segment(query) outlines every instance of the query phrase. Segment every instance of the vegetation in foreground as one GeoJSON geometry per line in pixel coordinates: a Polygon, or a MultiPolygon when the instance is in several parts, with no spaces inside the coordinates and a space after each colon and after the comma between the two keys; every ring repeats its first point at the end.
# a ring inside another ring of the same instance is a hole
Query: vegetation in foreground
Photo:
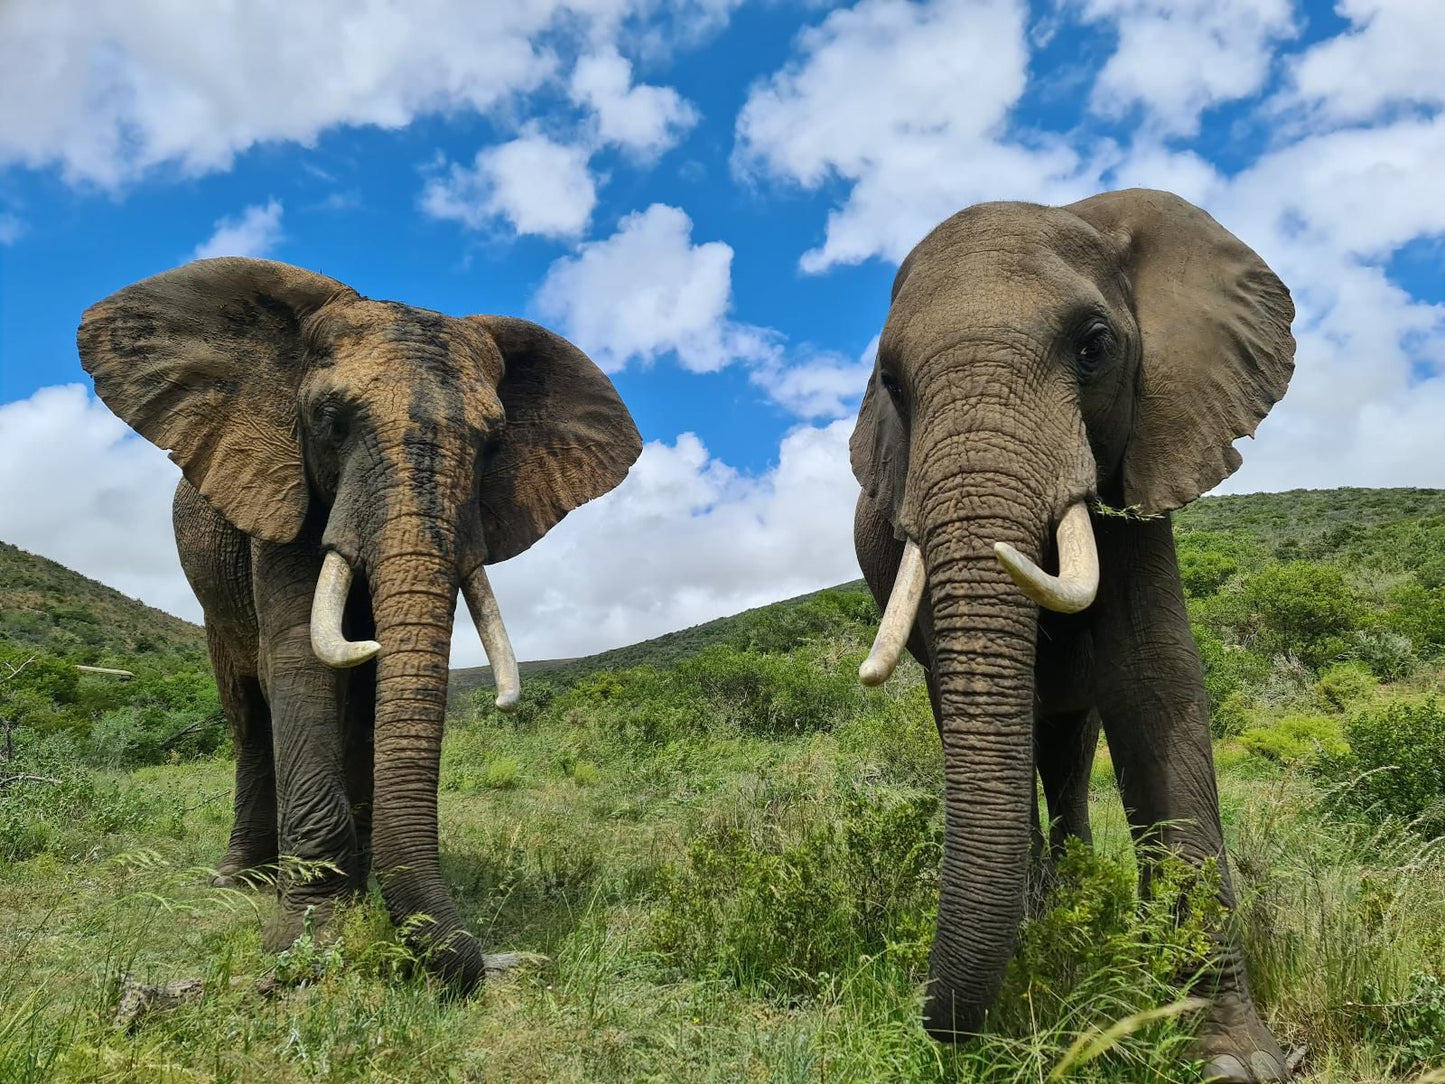
{"type": "MultiPolygon", "coordinates": [[[[195,869],[220,856],[229,822],[229,768],[222,729],[200,688],[178,695],[195,660],[181,651],[151,674],[117,651],[141,677],[123,688],[75,678],[37,639],[0,643],[0,701],[14,750],[0,764],[0,907],[8,952],[0,955],[0,1080],[233,1080],[1168,1081],[1192,1079],[1185,1053],[1194,1015],[1175,984],[1201,965],[1208,884],[1174,883],[1195,896],[1182,921],[1169,892],[1139,902],[1125,825],[1102,748],[1092,790],[1096,849],[1072,848],[1041,890],[986,1036],[945,1049],[922,1033],[918,1012],[936,889],[940,783],[936,736],[916,667],[880,693],[860,690],[852,677],[877,617],[867,597],[841,590],[710,628],[706,648],[651,664],[532,677],[517,716],[497,716],[477,694],[450,721],[442,780],[443,867],[464,914],[487,948],[545,954],[464,1002],[443,998],[396,940],[375,892],[278,960],[258,948],[267,895],[201,889],[195,869]],[[202,978],[202,996],[114,1027],[124,975],[145,983],[202,978]],[[190,726],[213,746],[154,748],[135,735],[190,726]]],[[[1307,1046],[1306,1080],[1414,1081],[1445,1064],[1445,826],[1445,629],[1445,493],[1343,490],[1298,516],[1287,494],[1203,502],[1180,519],[1181,561],[1213,699],[1221,789],[1248,956],[1258,999],[1283,1043],[1307,1046]]]]}

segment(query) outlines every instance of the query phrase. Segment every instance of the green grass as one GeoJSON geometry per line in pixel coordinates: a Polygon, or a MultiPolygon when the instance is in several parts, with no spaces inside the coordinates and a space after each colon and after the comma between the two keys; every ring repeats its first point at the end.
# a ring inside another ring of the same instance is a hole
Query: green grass
{"type": "MultiPolygon", "coordinates": [[[[448,724],[440,788],[443,874],[484,949],[543,955],[463,1001],[445,997],[400,943],[375,890],[278,959],[258,947],[270,895],[205,889],[203,868],[221,856],[230,822],[230,761],[164,742],[186,720],[215,721],[185,651],[123,654],[130,634],[97,625],[106,649],[143,675],[124,692],[67,681],[62,663],[99,648],[53,638],[51,662],[0,688],[0,706],[16,715],[16,755],[0,768],[0,1081],[1046,1081],[1190,1081],[1186,1051],[1196,1017],[1172,979],[1199,967],[1205,883],[1182,923],[1169,895],[1137,902],[1128,830],[1103,748],[1090,787],[1095,850],[1070,853],[1052,894],[1036,903],[985,1036],[948,1049],[921,1030],[921,985],[935,906],[941,760],[919,669],[908,660],[885,691],[862,692],[851,677],[871,635],[872,605],[852,584],[527,677],[521,712],[505,718],[464,690],[448,724]],[[143,983],[204,979],[201,998],[144,1016],[130,1032],[111,1025],[125,975],[143,983]]],[[[1433,778],[1445,759],[1436,695],[1445,692],[1440,620],[1442,492],[1344,490],[1204,499],[1177,518],[1190,603],[1215,707],[1216,761],[1244,942],[1258,1002],[1284,1046],[1308,1045],[1305,1081],[1415,1081],[1445,1062],[1445,843],[1429,840],[1433,778]]],[[[6,618],[0,660],[39,648],[10,634],[6,618]]],[[[77,621],[58,587],[50,629],[77,621]]]]}

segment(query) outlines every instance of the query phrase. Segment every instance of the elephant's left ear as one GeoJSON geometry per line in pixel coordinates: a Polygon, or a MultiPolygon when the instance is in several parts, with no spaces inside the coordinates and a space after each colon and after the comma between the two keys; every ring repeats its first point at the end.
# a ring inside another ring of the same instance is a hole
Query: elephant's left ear
{"type": "Polygon", "coordinates": [[[488,563],[501,562],[526,550],[572,510],[618,486],[640,454],[643,442],[632,418],[607,375],[574,344],[535,323],[509,316],[471,316],[492,337],[502,356],[505,370],[497,391],[507,418],[503,433],[482,474],[480,500],[488,563]]]}
{"type": "Polygon", "coordinates": [[[1137,415],[1124,460],[1124,497],[1146,515],[1166,512],[1185,505],[1232,473],[1243,462],[1232,441],[1250,434],[1285,392],[1293,369],[1294,341],[1290,329],[1295,310],[1288,290],[1262,259],[1205,212],[1172,193],[1132,188],[1099,195],[1063,208],[1088,222],[1118,245],[1124,274],[1131,283],[1135,315],[1143,343],[1137,415]]]}

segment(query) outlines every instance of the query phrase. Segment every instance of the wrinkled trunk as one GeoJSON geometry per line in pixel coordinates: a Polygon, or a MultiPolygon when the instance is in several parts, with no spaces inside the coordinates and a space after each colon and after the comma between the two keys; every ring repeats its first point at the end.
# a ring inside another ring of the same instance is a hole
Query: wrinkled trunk
{"type": "Polygon", "coordinates": [[[1034,669],[1037,607],[1017,589],[996,559],[991,546],[1001,540],[1034,554],[1046,528],[1044,510],[997,492],[981,493],[975,483],[949,485],[948,510],[925,516],[923,539],[933,611],[935,672],[939,689],[945,770],[945,835],[940,884],[940,901],[924,1024],[939,1038],[976,1029],[998,992],[1024,914],[1034,773],[1033,748],[1034,669]]]}
{"type": "Polygon", "coordinates": [[[377,641],[382,646],[378,657],[373,822],[373,862],[392,921],[406,931],[409,943],[424,954],[430,967],[458,990],[470,990],[483,976],[482,958],[476,941],[464,928],[439,869],[437,798],[441,742],[445,714],[452,621],[459,584],[454,559],[384,542],[371,576],[377,641]]]}

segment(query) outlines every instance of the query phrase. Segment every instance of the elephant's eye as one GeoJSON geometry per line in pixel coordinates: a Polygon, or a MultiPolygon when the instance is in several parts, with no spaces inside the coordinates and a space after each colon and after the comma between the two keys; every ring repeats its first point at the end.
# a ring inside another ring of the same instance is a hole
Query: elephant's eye
{"type": "Polygon", "coordinates": [[[326,399],[318,406],[314,414],[314,426],[319,436],[332,441],[339,441],[345,438],[349,427],[345,411],[340,403],[333,399],[326,399]]]}
{"type": "Polygon", "coordinates": [[[881,385],[896,405],[901,405],[902,397],[902,388],[896,377],[889,373],[883,371],[879,377],[881,385]]]}
{"type": "Polygon", "coordinates": [[[1085,329],[1079,340],[1076,353],[1076,363],[1080,374],[1087,377],[1093,375],[1106,357],[1112,344],[1112,334],[1107,322],[1102,320],[1093,320],[1085,329]]]}

